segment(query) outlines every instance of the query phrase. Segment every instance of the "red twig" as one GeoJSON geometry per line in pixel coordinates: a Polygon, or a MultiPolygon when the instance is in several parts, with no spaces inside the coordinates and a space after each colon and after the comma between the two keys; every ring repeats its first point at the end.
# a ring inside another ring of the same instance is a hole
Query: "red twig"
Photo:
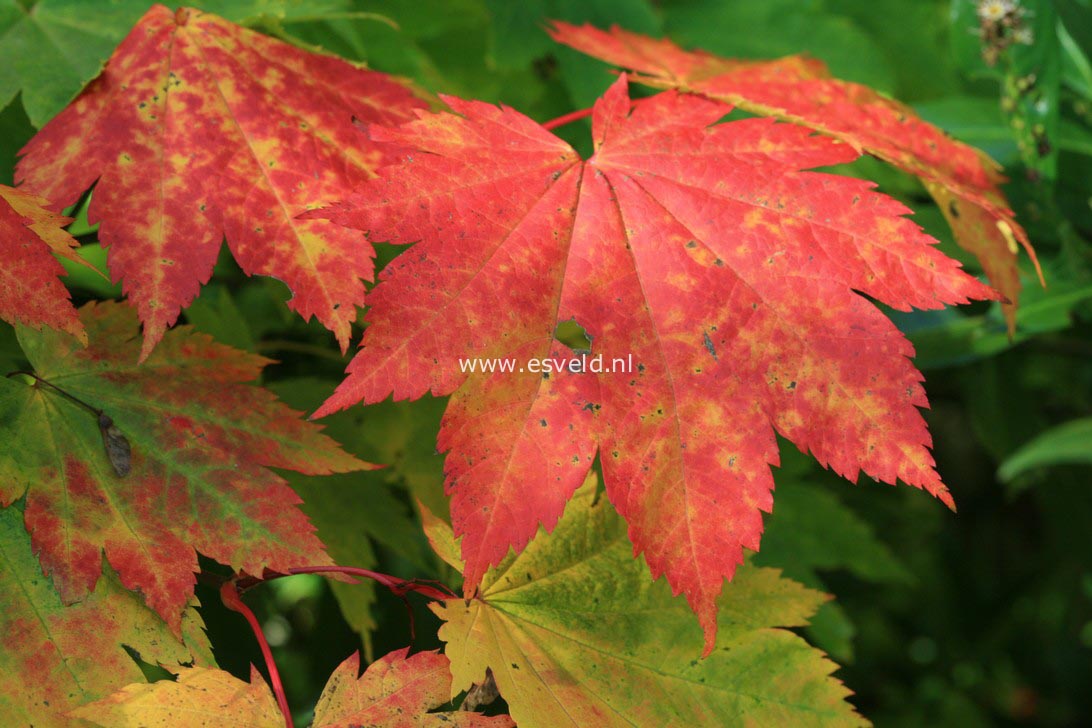
{"type": "Polygon", "coordinates": [[[305,566],[287,569],[282,572],[268,571],[263,578],[245,577],[240,580],[240,586],[245,589],[262,582],[297,574],[338,573],[350,576],[369,578],[384,586],[400,598],[410,592],[419,593],[428,598],[441,601],[457,598],[456,594],[443,584],[429,580],[405,579],[362,568],[332,565],[334,566],[305,566]]]}
{"type": "Polygon", "coordinates": [[[548,131],[580,119],[588,117],[592,114],[593,108],[588,108],[572,112],[541,124],[548,131]]]}
{"type": "Polygon", "coordinates": [[[270,648],[255,614],[249,609],[241,599],[234,580],[229,580],[222,585],[220,591],[222,600],[226,607],[243,615],[249,624],[259,644],[268,671],[272,689],[285,720],[285,728],[294,728],[291,713],[277,667],[270,648]]]}
{"type": "MultiPolygon", "coordinates": [[[[406,580],[364,568],[336,566],[306,566],[287,569],[283,572],[267,571],[264,577],[238,576],[223,583],[220,590],[222,600],[226,607],[243,615],[249,624],[258,642],[268,670],[271,686],[284,717],[286,728],[294,728],[290,710],[280,677],[268,643],[255,615],[240,598],[240,591],[271,580],[297,574],[338,573],[350,576],[370,578],[388,588],[391,592],[400,597],[409,609],[406,593],[417,592],[428,598],[443,601],[458,597],[449,588],[438,582],[412,579],[406,580]]],[[[411,634],[413,630],[412,610],[410,610],[411,634]]]]}

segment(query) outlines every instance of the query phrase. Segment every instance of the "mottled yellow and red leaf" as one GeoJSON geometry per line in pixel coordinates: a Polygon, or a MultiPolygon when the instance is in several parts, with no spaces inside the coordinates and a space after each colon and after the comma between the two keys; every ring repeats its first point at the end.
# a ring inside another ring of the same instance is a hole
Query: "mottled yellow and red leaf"
{"type": "Polygon", "coordinates": [[[113,54],[103,71],[72,104],[50,122],[24,147],[16,176],[26,188],[60,205],[73,204],[86,189],[95,186],[88,219],[101,223],[99,238],[109,249],[109,268],[141,315],[146,338],[141,355],[146,356],[210,276],[224,237],[244,272],[283,279],[295,296],[288,304],[306,318],[314,316],[335,333],[344,351],[364,292],[362,281],[373,277],[372,250],[358,234],[320,220],[297,220],[296,215],[324,200],[334,200],[369,176],[384,154],[359,131],[354,121],[393,123],[412,118],[412,110],[424,105],[404,86],[383,74],[362,69],[332,57],[310,53],[193,9],[170,10],[153,6],[113,54]]]}
{"type": "Polygon", "coordinates": [[[187,609],[183,621],[184,643],[171,635],[165,623],[142,603],[139,596],[122,588],[115,574],[107,566],[95,589],[84,601],[65,607],[34,556],[19,507],[0,510],[0,632],[3,636],[3,648],[0,652],[0,715],[5,725],[34,725],[42,728],[72,725],[65,712],[143,678],[140,667],[126,650],[132,650],[146,662],[173,665],[195,661],[211,662],[211,652],[195,609],[187,609]]]}
{"type": "Polygon", "coordinates": [[[119,726],[140,726],[144,728],[278,728],[286,724],[276,700],[259,672],[252,665],[250,682],[243,681],[226,671],[202,667],[178,667],[176,680],[162,680],[152,683],[133,683],[101,699],[71,711],[69,715],[94,725],[112,728],[119,726]]]}
{"type": "MultiPolygon", "coordinates": [[[[476,712],[428,712],[448,702],[451,680],[449,660],[437,651],[421,652],[408,657],[408,647],[391,653],[373,662],[361,676],[357,653],[342,662],[330,678],[316,706],[312,727],[317,728],[349,728],[357,726],[383,726],[393,728],[438,728],[451,725],[466,728],[505,728],[515,725],[507,716],[488,717],[476,712]]],[[[252,668],[250,683],[221,670],[179,667],[177,681],[161,681],[151,684],[132,684],[100,700],[72,711],[70,715],[104,726],[136,725],[145,726],[272,727],[284,724],[276,700],[258,672],[252,668]]]]}
{"type": "Polygon", "coordinates": [[[364,673],[360,675],[359,656],[355,653],[343,662],[330,677],[315,708],[314,724],[316,728],[348,728],[352,726],[389,726],[401,728],[439,728],[443,726],[457,726],[465,728],[511,727],[515,724],[506,716],[487,717],[475,712],[464,711],[435,713],[429,712],[450,701],[451,673],[448,658],[437,651],[427,651],[408,656],[409,648],[389,653],[369,665],[364,673]]]}
{"type": "Polygon", "coordinates": [[[81,308],[81,320],[89,335],[89,347],[81,348],[73,338],[56,332],[18,329],[20,343],[36,374],[108,416],[132,448],[130,473],[122,477],[108,458],[97,416],[33,379],[0,378],[0,415],[10,456],[0,459],[0,501],[4,507],[25,496],[25,523],[45,573],[51,577],[65,604],[85,598],[100,578],[103,553],[125,587],[140,591],[146,601],[177,633],[183,608],[193,594],[198,552],[250,573],[328,560],[309,522],[297,507],[298,497],[270,466],[318,475],[370,467],[342,451],[334,442],[263,388],[249,385],[269,361],[219,344],[185,326],[170,333],[143,364],[137,365],[140,349],[137,316],[121,304],[104,303],[81,308]]]}
{"type": "Polygon", "coordinates": [[[48,210],[46,200],[18,189],[0,185],[0,253],[4,261],[0,276],[0,318],[9,322],[37,328],[47,326],[71,333],[85,343],[87,339],[68,291],[58,278],[66,273],[54,254],[79,264],[88,265],[73,251],[79,244],[63,229],[71,220],[48,210]]]}
{"type": "Polygon", "coordinates": [[[771,509],[777,432],[851,481],[862,471],[885,482],[905,481],[952,504],[928,451],[931,441],[918,408],[927,406],[920,375],[911,364],[912,346],[866,295],[902,311],[999,296],[932,247],[935,242],[904,216],[910,210],[859,180],[800,170],[855,160],[856,149],[798,126],[761,118],[716,124],[732,107],[718,101],[671,91],[631,105],[624,77],[596,104],[593,115],[594,155],[587,161],[547,130],[511,109],[449,98],[454,113],[429,115],[394,129],[372,127],[372,137],[412,148],[399,164],[383,169],[344,203],[319,213],[397,244],[420,241],[385,268],[371,296],[370,324],[346,380],[318,412],[319,416],[356,403],[454,393],[441,429],[454,530],[461,540],[468,597],[488,567],[526,545],[541,523],[550,530],[599,451],[608,497],[628,522],[630,538],[656,576],[665,574],[676,593],[684,591],[706,630],[706,650],[713,648],[717,595],[748,549],[758,549],[763,512],[771,509]],[[553,334],[559,324],[573,319],[588,332],[594,353],[625,371],[531,373],[528,361],[560,354],[553,334]],[[468,373],[466,360],[512,360],[512,372],[468,373]]]}
{"type": "Polygon", "coordinates": [[[832,78],[822,62],[800,57],[755,62],[724,59],[702,51],[685,51],[666,39],[655,39],[614,27],[609,31],[557,22],[550,31],[555,40],[601,60],[635,71],[633,79],[656,87],[686,90],[730,103],[748,111],[798,123],[852,145],[920,178],[950,223],[958,243],[977,257],[995,287],[1006,297],[1005,312],[1011,332],[1021,285],[1016,260],[1018,245],[1025,249],[1038,271],[1038,262],[1024,230],[1016,221],[998,185],[1003,181],[996,164],[981,152],[944,134],[942,130],[922,120],[912,109],[863,85],[832,78]]]}

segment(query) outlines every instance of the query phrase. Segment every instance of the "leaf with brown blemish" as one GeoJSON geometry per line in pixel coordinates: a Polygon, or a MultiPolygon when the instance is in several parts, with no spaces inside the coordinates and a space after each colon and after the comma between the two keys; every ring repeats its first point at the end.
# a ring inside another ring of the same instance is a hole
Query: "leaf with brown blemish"
{"type": "Polygon", "coordinates": [[[24,521],[41,564],[66,604],[85,598],[99,581],[104,554],[126,588],[140,591],[145,601],[178,633],[182,610],[193,595],[198,552],[248,573],[329,561],[308,520],[298,508],[299,498],[270,466],[317,475],[372,467],[344,452],[315,425],[305,421],[266,390],[251,384],[269,360],[218,344],[187,326],[173,330],[141,365],[137,316],[118,302],[84,305],[79,314],[90,340],[86,349],[64,333],[19,328],[18,338],[40,381],[29,383],[9,378],[0,379],[0,423],[10,456],[0,458],[0,506],[26,497],[24,521]]]}

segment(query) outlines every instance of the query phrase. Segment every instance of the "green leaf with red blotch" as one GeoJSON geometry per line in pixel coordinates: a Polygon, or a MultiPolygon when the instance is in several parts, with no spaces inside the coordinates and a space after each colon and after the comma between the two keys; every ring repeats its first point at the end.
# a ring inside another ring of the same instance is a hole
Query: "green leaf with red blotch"
{"type": "Polygon", "coordinates": [[[157,615],[141,603],[139,596],[122,588],[112,569],[106,566],[94,591],[78,604],[66,608],[47,577],[43,575],[23,524],[22,509],[17,506],[0,510],[0,632],[4,637],[4,649],[0,651],[0,712],[6,725],[71,726],[65,712],[89,701],[101,698],[126,684],[143,679],[141,670],[127,649],[149,664],[177,665],[195,660],[212,665],[212,657],[199,616],[192,607],[186,610],[182,623],[185,644],[176,639],[157,615]]]}
{"type": "MultiPolygon", "coordinates": [[[[520,728],[569,726],[858,725],[866,723],[845,700],[850,692],[831,674],[836,666],[794,633],[776,627],[802,627],[826,597],[780,576],[778,570],[743,566],[721,597],[717,649],[704,660],[694,659],[703,639],[687,608],[662,582],[650,583],[639,560],[633,560],[625,523],[597,493],[594,476],[576,492],[552,534],[540,533],[521,554],[509,557],[486,575],[474,600],[452,599],[431,608],[445,623],[438,631],[451,665],[453,696],[491,671],[520,728]]],[[[443,522],[432,521],[429,538],[443,543],[452,533],[443,522]]]]}
{"type": "MultiPolygon", "coordinates": [[[[317,703],[312,728],[348,728],[352,726],[389,726],[431,728],[458,726],[469,728],[500,728],[514,725],[507,716],[487,717],[475,712],[428,712],[447,702],[451,678],[448,659],[437,651],[421,652],[408,657],[409,648],[391,652],[370,665],[363,675],[359,675],[359,656],[354,653],[335,670],[317,703]]],[[[103,699],[74,710],[70,715],[110,728],[164,726],[210,727],[237,726],[244,728],[284,725],[277,702],[258,672],[252,668],[251,681],[246,683],[225,671],[186,667],[178,669],[178,680],[130,685],[103,699]]]]}
{"type": "Polygon", "coordinates": [[[182,610],[193,594],[198,552],[249,573],[329,560],[305,517],[298,509],[299,498],[269,466],[318,475],[367,468],[367,464],[341,451],[334,442],[265,390],[249,384],[269,361],[219,344],[185,326],[171,333],[144,363],[138,366],[140,347],[136,315],[118,303],[103,303],[84,306],[79,313],[91,341],[86,349],[65,334],[19,328],[19,340],[37,375],[106,415],[131,446],[131,471],[122,478],[105,450],[99,417],[34,379],[0,378],[0,420],[7,446],[0,455],[0,500],[4,506],[26,496],[25,522],[37,555],[65,604],[86,598],[100,578],[103,552],[125,587],[140,591],[147,603],[178,633],[182,610]]]}
{"type": "Polygon", "coordinates": [[[145,15],[111,57],[104,70],[69,107],[47,124],[23,149],[16,176],[27,189],[61,206],[73,204],[86,189],[96,185],[88,220],[101,223],[98,237],[109,249],[109,268],[140,314],[146,336],[141,356],[146,356],[210,276],[224,237],[244,272],[278,277],[295,293],[289,305],[307,319],[313,316],[335,333],[344,350],[348,345],[351,325],[364,298],[363,280],[373,277],[372,249],[357,234],[326,222],[297,220],[297,214],[324,200],[335,199],[369,176],[384,154],[357,129],[357,122],[397,122],[412,118],[412,110],[424,105],[410,90],[386,75],[361,69],[335,58],[309,53],[196,10],[183,9],[175,13],[156,5],[145,15]]]}
{"type": "Polygon", "coordinates": [[[68,332],[86,343],[86,337],[67,290],[58,278],[66,273],[53,254],[82,265],[89,265],[73,251],[79,244],[62,228],[72,220],[45,209],[48,201],[17,189],[0,184],[0,255],[5,260],[0,275],[0,318],[9,322],[39,328],[44,325],[68,332]]]}
{"type": "Polygon", "coordinates": [[[854,148],[795,125],[757,118],[716,125],[731,108],[724,103],[671,91],[631,105],[622,77],[596,105],[593,116],[594,156],[583,162],[567,144],[514,110],[449,97],[454,113],[428,115],[395,129],[372,128],[371,135],[412,149],[342,204],[318,213],[367,232],[372,239],[417,244],[387,265],[370,297],[370,323],[347,377],[318,415],[356,404],[453,392],[439,435],[454,526],[466,563],[464,590],[470,597],[487,568],[530,541],[540,523],[550,530],[599,451],[608,496],[629,524],[629,536],[656,576],[665,575],[674,590],[685,592],[713,644],[717,595],[748,549],[758,549],[763,513],[773,507],[770,465],[778,463],[775,431],[851,481],[862,471],[884,482],[905,481],[952,503],[929,454],[930,438],[918,408],[928,405],[908,342],[863,294],[902,311],[999,296],[932,247],[935,242],[904,216],[909,210],[859,180],[800,170],[855,160],[854,148]],[[531,372],[527,360],[557,353],[554,329],[572,318],[589,333],[593,353],[629,369],[619,373],[531,372]],[[515,372],[468,375],[465,359],[512,359],[515,372]]]}
{"type": "Polygon", "coordinates": [[[631,79],[656,87],[689,91],[732,104],[750,112],[802,124],[877,157],[921,179],[951,225],[958,243],[977,257],[992,283],[1008,300],[1004,312],[1012,331],[1021,284],[1016,259],[1019,245],[1025,249],[1042,277],[1037,258],[1022,227],[1017,223],[999,187],[1003,180],[995,163],[978,150],[948,137],[942,130],[922,120],[912,109],[863,85],[832,78],[821,60],[792,56],[773,61],[745,61],[725,59],[702,51],[685,51],[667,40],[659,40],[613,27],[608,31],[556,21],[549,33],[557,41],[596,58],[635,71],[631,79]]]}

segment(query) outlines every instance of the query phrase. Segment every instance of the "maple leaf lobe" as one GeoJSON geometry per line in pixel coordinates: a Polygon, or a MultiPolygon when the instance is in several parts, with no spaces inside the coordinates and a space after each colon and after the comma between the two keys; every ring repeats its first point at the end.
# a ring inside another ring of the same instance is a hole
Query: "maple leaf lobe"
{"type": "Polygon", "coordinates": [[[4,257],[4,265],[0,275],[0,318],[8,322],[39,328],[44,325],[70,333],[86,344],[87,338],[67,290],[58,278],[66,273],[53,254],[84,266],[91,267],[74,252],[79,243],[62,229],[71,219],[50,211],[47,200],[21,189],[0,185],[0,249],[4,257]]]}
{"type": "Polygon", "coordinates": [[[942,130],[922,120],[912,109],[865,86],[833,78],[823,62],[795,55],[771,61],[747,61],[722,58],[702,51],[685,51],[666,39],[654,39],[613,26],[606,32],[586,23],[582,27],[555,20],[547,30],[556,41],[591,56],[634,71],[633,80],[659,88],[679,88],[735,104],[748,111],[798,123],[848,143],[859,152],[867,152],[920,178],[951,225],[958,244],[974,254],[1002,296],[1003,308],[1011,333],[1015,325],[1016,304],[1021,287],[1015,257],[1021,246],[1032,260],[1042,284],[1042,271],[1025,232],[1016,221],[1000,189],[999,166],[980,151],[947,136],[942,130]]]}

